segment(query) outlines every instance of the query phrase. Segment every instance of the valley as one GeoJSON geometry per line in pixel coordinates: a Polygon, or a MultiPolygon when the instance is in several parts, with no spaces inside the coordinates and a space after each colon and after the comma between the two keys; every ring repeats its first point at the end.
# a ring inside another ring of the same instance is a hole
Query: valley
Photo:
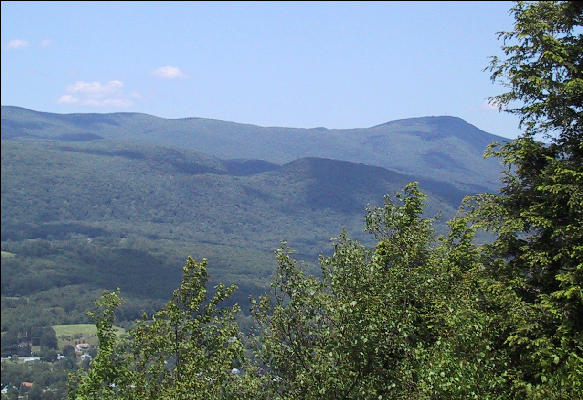
{"type": "Polygon", "coordinates": [[[275,267],[273,251],[285,240],[308,265],[317,265],[318,255],[331,253],[330,239],[345,230],[350,236],[364,243],[373,243],[371,236],[362,231],[366,206],[382,205],[383,196],[400,190],[414,180],[428,196],[426,215],[442,215],[437,224],[438,232],[445,232],[443,223],[454,215],[464,195],[496,189],[492,179],[500,173],[495,161],[481,159],[486,143],[497,138],[453,117],[435,117],[396,121],[366,129],[346,130],[270,128],[205,119],[166,120],[143,114],[53,114],[2,106],[2,331],[28,332],[32,327],[91,322],[86,314],[102,290],[120,288],[127,301],[119,311],[126,327],[143,313],[159,309],[179,282],[185,257],[208,258],[211,283],[235,283],[239,287],[232,298],[248,315],[249,297],[264,294],[275,267]]]}

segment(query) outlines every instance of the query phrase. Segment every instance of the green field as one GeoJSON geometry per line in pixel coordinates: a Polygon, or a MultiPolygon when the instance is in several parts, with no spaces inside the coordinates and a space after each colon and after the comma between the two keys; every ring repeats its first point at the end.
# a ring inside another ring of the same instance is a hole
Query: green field
{"type": "MultiPolygon", "coordinates": [[[[52,326],[55,331],[58,341],[58,349],[62,351],[65,345],[73,345],[80,343],[87,343],[95,347],[98,343],[96,326],[92,324],[73,324],[71,325],[54,325],[52,326]]],[[[125,334],[125,330],[120,327],[115,327],[118,336],[125,334]]]]}

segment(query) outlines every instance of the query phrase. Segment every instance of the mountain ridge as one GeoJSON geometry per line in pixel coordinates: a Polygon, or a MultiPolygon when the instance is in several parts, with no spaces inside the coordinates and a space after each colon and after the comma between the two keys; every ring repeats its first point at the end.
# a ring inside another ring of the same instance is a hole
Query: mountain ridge
{"type": "Polygon", "coordinates": [[[487,181],[496,173],[481,175],[493,163],[483,163],[481,144],[492,138],[486,133],[456,118],[422,118],[385,123],[375,128],[339,130],[325,129],[266,128],[217,120],[191,118],[174,120],[133,113],[63,115],[2,106],[2,250],[11,256],[2,258],[2,299],[24,298],[22,305],[2,309],[2,326],[26,326],[31,320],[28,304],[33,304],[43,324],[87,322],[85,311],[100,290],[120,288],[128,297],[123,319],[132,320],[161,302],[179,282],[183,257],[209,258],[211,282],[236,283],[240,288],[233,301],[246,304],[248,296],[263,293],[273,268],[273,251],[283,239],[296,249],[298,258],[309,263],[330,250],[329,239],[344,229],[354,238],[367,244],[371,237],[362,231],[365,205],[382,205],[383,196],[402,189],[405,184],[415,180],[427,195],[426,216],[442,213],[444,219],[453,216],[464,195],[493,190],[487,181]]]}
{"type": "MultiPolygon", "coordinates": [[[[428,119],[445,119],[458,120],[466,124],[474,126],[460,117],[449,115],[442,115],[424,116],[405,118],[400,118],[395,120],[391,120],[375,125],[367,127],[335,128],[330,128],[322,126],[312,127],[300,127],[273,125],[262,125],[237,121],[223,120],[217,118],[199,117],[192,116],[173,118],[162,117],[147,113],[130,111],[99,113],[94,112],[84,113],[77,112],[73,113],[60,113],[41,111],[13,105],[2,105],[1,108],[11,112],[27,112],[47,115],[71,117],[84,116],[146,116],[161,120],[174,121],[183,121],[196,120],[215,121],[233,124],[263,128],[310,130],[342,131],[346,131],[358,129],[373,129],[405,121],[410,121],[428,119]]],[[[491,135],[501,138],[500,136],[492,134],[491,135]]]]}
{"type": "Polygon", "coordinates": [[[418,176],[422,176],[452,183],[462,190],[466,190],[476,184],[491,191],[498,190],[501,167],[496,160],[484,160],[482,155],[487,145],[493,141],[506,141],[501,137],[487,133],[457,117],[447,116],[421,117],[391,121],[368,128],[337,129],[269,127],[194,117],[175,119],[166,119],[141,113],[81,114],[60,114],[41,112],[10,106],[2,106],[2,139],[42,139],[57,140],[78,139],[140,141],[178,148],[189,148],[224,159],[252,159],[281,164],[303,157],[319,157],[367,164],[418,176]]]}

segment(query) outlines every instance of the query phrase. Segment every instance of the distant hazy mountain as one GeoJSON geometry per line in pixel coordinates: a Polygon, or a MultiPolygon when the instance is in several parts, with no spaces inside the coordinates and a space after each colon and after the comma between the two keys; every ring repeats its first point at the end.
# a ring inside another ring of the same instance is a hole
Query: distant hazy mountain
{"type": "Polygon", "coordinates": [[[348,161],[382,167],[407,174],[448,182],[462,189],[476,192],[497,189],[500,167],[497,160],[484,160],[482,156],[487,145],[493,141],[504,141],[505,139],[485,132],[459,118],[443,116],[406,119],[389,122],[369,128],[347,129],[342,130],[321,128],[307,129],[266,127],[200,118],[164,119],[145,114],[130,113],[96,114],[59,114],[40,112],[9,106],[2,106],[2,139],[48,139],[71,142],[78,141],[97,141],[103,139],[144,142],[185,149],[192,149],[224,159],[252,159],[281,164],[305,157],[316,157],[348,161]]]}

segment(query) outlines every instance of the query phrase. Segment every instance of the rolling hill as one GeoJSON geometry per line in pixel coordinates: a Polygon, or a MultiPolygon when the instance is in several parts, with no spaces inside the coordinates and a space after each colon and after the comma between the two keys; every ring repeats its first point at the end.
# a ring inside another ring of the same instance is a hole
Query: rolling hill
{"type": "Polygon", "coordinates": [[[208,258],[211,282],[236,283],[240,288],[233,299],[246,307],[248,296],[263,293],[274,266],[273,250],[286,239],[300,259],[315,263],[318,255],[330,251],[329,239],[345,228],[353,238],[366,242],[371,238],[362,231],[366,204],[381,204],[385,194],[401,190],[406,183],[417,180],[428,196],[427,215],[442,213],[444,221],[453,215],[464,195],[494,189],[499,168],[495,162],[480,159],[486,144],[496,138],[454,117],[433,117],[396,121],[371,128],[347,130],[268,128],[204,119],[167,120],[143,114],[53,114],[2,106],[2,328],[89,322],[85,312],[103,289],[121,288],[128,301],[121,310],[121,318],[129,321],[160,306],[178,284],[185,257],[208,258]]]}
{"type": "Polygon", "coordinates": [[[259,126],[201,118],[165,119],[145,114],[131,113],[96,114],[58,114],[41,112],[8,106],[2,106],[2,139],[48,139],[66,141],[95,141],[104,139],[143,142],[185,149],[192,149],[224,159],[256,159],[280,164],[306,157],[326,158],[367,164],[421,177],[425,177],[451,183],[464,190],[476,191],[497,190],[500,168],[496,160],[484,160],[482,156],[487,145],[494,141],[502,141],[506,139],[485,132],[459,118],[445,116],[416,118],[393,121],[368,128],[346,129],[328,129],[324,128],[304,129],[259,126]]]}

